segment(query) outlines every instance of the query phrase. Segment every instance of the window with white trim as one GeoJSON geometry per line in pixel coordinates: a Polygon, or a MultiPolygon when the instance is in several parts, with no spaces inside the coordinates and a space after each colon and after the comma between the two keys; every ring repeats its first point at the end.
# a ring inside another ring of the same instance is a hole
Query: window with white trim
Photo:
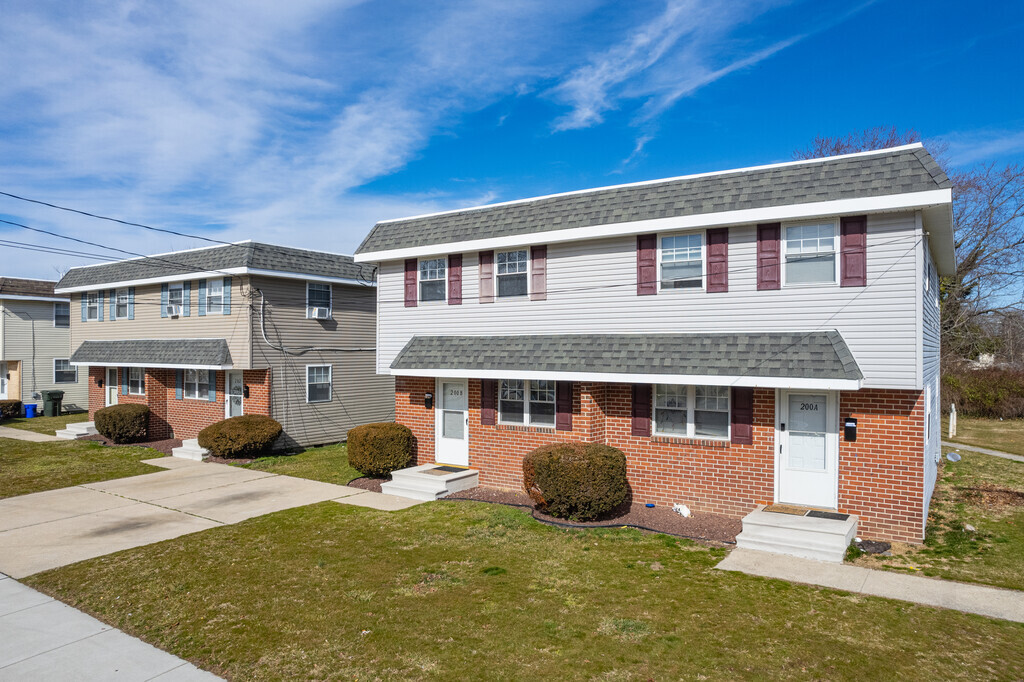
{"type": "Polygon", "coordinates": [[[183,283],[180,282],[176,283],[170,283],[168,286],[168,297],[167,304],[173,306],[177,306],[179,311],[183,310],[184,300],[184,296],[183,283]]]}
{"type": "Polygon", "coordinates": [[[447,263],[446,256],[442,258],[419,260],[419,292],[421,301],[445,301],[447,263]]]}
{"type": "Polygon", "coordinates": [[[54,327],[63,328],[70,328],[70,303],[62,302],[55,302],[53,305],[53,311],[54,327]]]}
{"type": "Polygon", "coordinates": [[[186,369],[184,372],[184,397],[189,399],[208,400],[209,392],[209,371],[198,369],[186,369]]]}
{"type": "Polygon", "coordinates": [[[785,284],[811,284],[822,283],[829,284],[837,282],[837,251],[836,226],[834,221],[821,223],[786,226],[783,244],[785,259],[785,284]]]}
{"type": "Polygon", "coordinates": [[[332,297],[332,291],[330,283],[307,282],[307,318],[322,319],[331,319],[332,297]],[[317,317],[322,314],[322,310],[326,310],[326,317],[317,317]]]}
{"type": "Polygon", "coordinates": [[[85,294],[86,298],[86,321],[97,321],[99,318],[99,292],[88,292],[85,294]]]}
{"type": "Polygon", "coordinates": [[[654,435],[715,439],[728,439],[730,424],[730,388],[725,386],[702,386],[656,385],[654,392],[654,435]]]}
{"type": "Polygon", "coordinates": [[[127,288],[117,289],[115,295],[115,319],[127,319],[129,315],[129,291],[127,288]]]}
{"type": "Polygon", "coordinates": [[[528,294],[529,253],[526,249],[510,251],[498,252],[496,257],[497,297],[524,296],[528,294]]]}
{"type": "Polygon", "coordinates": [[[130,367],[128,381],[128,393],[134,395],[145,395],[145,373],[144,368],[138,367],[130,367]]]}
{"type": "Polygon", "coordinates": [[[206,292],[206,310],[207,314],[223,314],[224,284],[223,279],[211,279],[207,281],[206,292]]]}
{"type": "Polygon", "coordinates": [[[555,382],[548,380],[501,380],[499,390],[499,423],[552,427],[555,423],[555,382]]]}
{"type": "Polygon", "coordinates": [[[77,383],[77,367],[71,365],[69,359],[54,359],[54,383],[77,383]]]}
{"type": "Polygon", "coordinates": [[[661,237],[659,259],[661,289],[688,288],[701,288],[703,284],[704,257],[703,252],[703,233],[692,233],[679,235],[661,237]]]}
{"type": "Polygon", "coordinates": [[[332,390],[332,368],[329,364],[325,366],[307,366],[307,403],[328,402],[331,400],[332,390]]]}

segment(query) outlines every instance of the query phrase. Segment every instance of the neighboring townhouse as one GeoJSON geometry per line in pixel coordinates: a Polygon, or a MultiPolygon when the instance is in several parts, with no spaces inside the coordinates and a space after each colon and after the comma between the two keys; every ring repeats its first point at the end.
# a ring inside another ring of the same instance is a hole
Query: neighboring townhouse
{"type": "Polygon", "coordinates": [[[76,368],[70,364],[70,301],[68,296],[54,294],[55,281],[0,277],[0,400],[20,400],[26,404],[37,404],[41,415],[43,407],[43,390],[64,390],[63,406],[65,410],[84,409],[87,403],[87,383],[80,379],[76,368]]]}
{"type": "Polygon", "coordinates": [[[71,363],[88,374],[88,412],[119,403],[141,403],[150,406],[149,438],[193,439],[206,426],[241,413],[270,415],[281,423],[285,432],[277,447],[291,447],[342,441],[351,426],[391,418],[393,411],[393,380],[374,374],[376,307],[373,267],[353,263],[352,257],[248,241],[70,269],[56,289],[72,297],[71,363]]]}
{"type": "Polygon", "coordinates": [[[858,515],[862,535],[920,543],[939,460],[939,276],[954,272],[950,181],[920,144],[878,151],[587,190],[378,223],[356,252],[355,262],[378,264],[378,372],[396,378],[396,420],[414,429],[419,464],[434,462],[476,468],[483,486],[522,487],[521,457],[539,445],[566,440],[606,443],[625,451],[633,501],[685,505],[696,511],[743,516],[761,504],[786,503],[858,515]]]}

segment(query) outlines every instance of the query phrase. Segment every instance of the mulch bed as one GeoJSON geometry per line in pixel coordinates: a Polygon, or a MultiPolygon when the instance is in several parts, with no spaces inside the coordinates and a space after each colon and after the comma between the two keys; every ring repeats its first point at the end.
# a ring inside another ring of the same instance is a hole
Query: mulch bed
{"type": "Polygon", "coordinates": [[[997,510],[1024,506],[1024,492],[1002,488],[989,484],[983,484],[973,487],[956,488],[956,493],[960,500],[997,510]]]}
{"type": "Polygon", "coordinates": [[[381,484],[391,479],[387,478],[382,478],[362,477],[353,480],[347,485],[364,490],[381,493],[381,484]]]}
{"type": "Polygon", "coordinates": [[[93,434],[95,435],[83,436],[77,440],[87,440],[99,442],[105,445],[115,447],[148,447],[159,451],[168,456],[172,454],[171,449],[182,446],[182,441],[178,439],[166,439],[162,440],[141,442],[126,444],[116,444],[100,434],[93,434]]]}

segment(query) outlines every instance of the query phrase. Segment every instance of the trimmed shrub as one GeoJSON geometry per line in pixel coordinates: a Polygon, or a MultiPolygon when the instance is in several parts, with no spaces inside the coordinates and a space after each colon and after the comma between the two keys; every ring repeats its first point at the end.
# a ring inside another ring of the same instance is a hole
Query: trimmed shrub
{"type": "Polygon", "coordinates": [[[248,458],[255,457],[269,449],[282,432],[282,427],[280,423],[268,416],[260,415],[244,415],[223,420],[201,430],[198,435],[198,444],[216,456],[227,458],[248,458]]]}
{"type": "Polygon", "coordinates": [[[556,516],[579,521],[591,520],[616,509],[627,499],[626,458],[621,450],[602,444],[573,442],[552,444],[540,447],[527,454],[523,460],[523,471],[526,490],[539,509],[556,516]]]}
{"type": "Polygon", "coordinates": [[[150,411],[147,406],[136,404],[120,404],[101,409],[96,412],[94,418],[95,427],[100,434],[117,444],[138,442],[146,439],[147,435],[148,418],[150,411]]]}
{"type": "Polygon", "coordinates": [[[1012,369],[993,368],[981,369],[958,368],[942,375],[941,398],[943,412],[948,413],[951,403],[955,403],[959,414],[963,416],[990,418],[1017,419],[1024,418],[1024,371],[1012,369]]]}
{"type": "Polygon", "coordinates": [[[412,458],[413,448],[413,435],[409,428],[400,424],[387,422],[365,424],[355,427],[347,433],[347,450],[349,465],[369,477],[382,477],[407,466],[412,458]]]}
{"type": "Polygon", "coordinates": [[[23,410],[23,403],[19,400],[0,400],[0,418],[4,419],[8,419],[21,417],[23,410]]]}

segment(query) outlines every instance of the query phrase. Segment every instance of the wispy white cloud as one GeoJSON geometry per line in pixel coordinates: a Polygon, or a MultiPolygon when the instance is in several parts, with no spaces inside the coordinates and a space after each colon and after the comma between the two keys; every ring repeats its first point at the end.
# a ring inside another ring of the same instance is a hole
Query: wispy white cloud
{"type": "Polygon", "coordinates": [[[946,155],[953,166],[961,166],[995,161],[1024,151],[1024,130],[983,130],[951,133],[937,137],[938,142],[946,144],[946,155]]]}

